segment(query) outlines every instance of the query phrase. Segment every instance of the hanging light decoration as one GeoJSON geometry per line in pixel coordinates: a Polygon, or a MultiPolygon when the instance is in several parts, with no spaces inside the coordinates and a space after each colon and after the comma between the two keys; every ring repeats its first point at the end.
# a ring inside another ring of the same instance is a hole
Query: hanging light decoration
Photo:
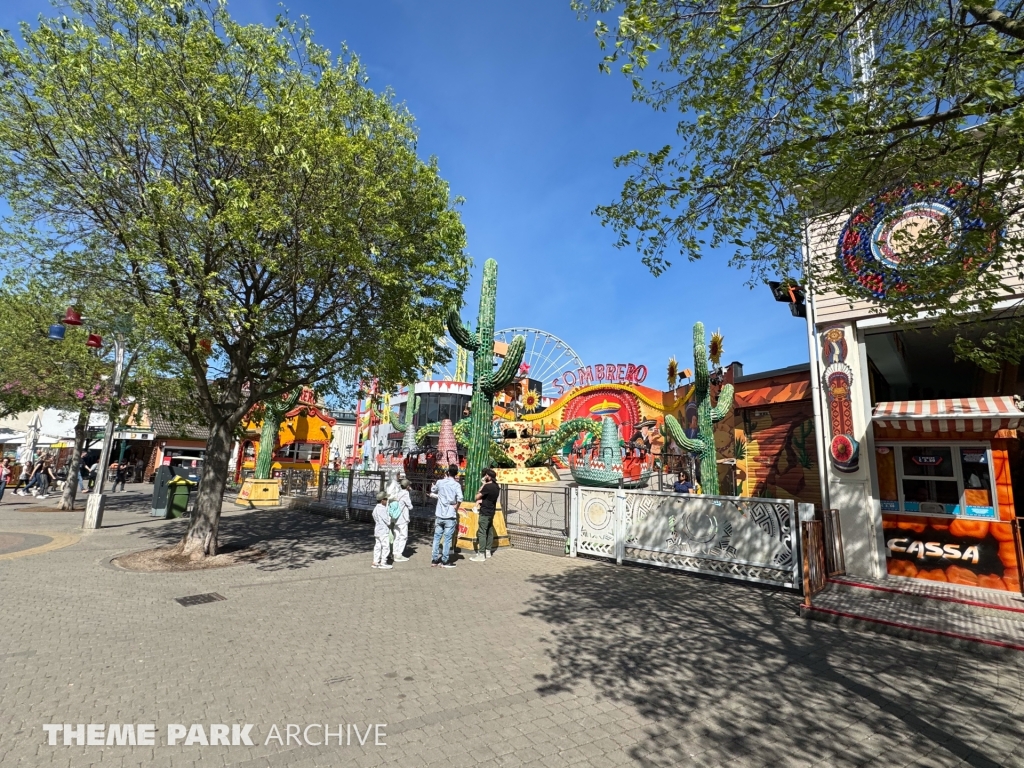
{"type": "Polygon", "coordinates": [[[82,321],[80,312],[72,306],[68,306],[61,321],[65,326],[78,326],[82,325],[82,321]]]}
{"type": "Polygon", "coordinates": [[[90,333],[85,343],[87,347],[96,349],[100,349],[102,346],[102,336],[95,334],[90,333]]]}
{"type": "Polygon", "coordinates": [[[63,341],[65,337],[65,333],[66,329],[64,325],[58,323],[49,326],[47,339],[53,341],[63,341]]]}

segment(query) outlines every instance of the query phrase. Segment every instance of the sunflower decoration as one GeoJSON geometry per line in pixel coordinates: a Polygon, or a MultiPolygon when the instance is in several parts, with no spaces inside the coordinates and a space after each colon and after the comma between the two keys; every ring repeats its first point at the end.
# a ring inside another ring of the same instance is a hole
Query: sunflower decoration
{"type": "Polygon", "coordinates": [[[709,359],[716,367],[720,366],[720,363],[723,352],[723,346],[724,338],[720,331],[719,329],[711,335],[708,354],[709,359]]]}
{"type": "Polygon", "coordinates": [[[536,409],[540,402],[540,398],[536,392],[532,390],[528,390],[524,395],[522,401],[524,410],[527,412],[532,412],[536,409]]]}
{"type": "Polygon", "coordinates": [[[669,358],[667,368],[667,378],[669,390],[675,390],[678,380],[678,363],[675,357],[673,356],[669,358]]]}

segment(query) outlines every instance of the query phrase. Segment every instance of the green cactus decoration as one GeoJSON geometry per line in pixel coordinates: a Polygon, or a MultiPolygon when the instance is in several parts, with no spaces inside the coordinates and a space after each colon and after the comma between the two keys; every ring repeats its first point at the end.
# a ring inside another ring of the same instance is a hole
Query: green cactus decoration
{"type": "Polygon", "coordinates": [[[704,325],[698,321],[693,328],[694,372],[695,401],[697,405],[698,427],[698,437],[688,438],[677,420],[669,413],[665,418],[665,424],[672,439],[682,450],[696,454],[700,466],[702,491],[709,495],[719,495],[719,488],[713,425],[724,418],[731,411],[733,398],[733,387],[727,383],[720,391],[717,405],[711,406],[707,350],[704,325]]]}
{"type": "Polygon", "coordinates": [[[278,441],[280,426],[285,414],[295,406],[301,394],[301,387],[284,398],[262,404],[261,430],[259,448],[254,469],[254,479],[263,480],[270,479],[272,473],[273,453],[278,441]]]}
{"type": "Polygon", "coordinates": [[[601,423],[589,418],[577,418],[564,422],[557,430],[546,437],[542,446],[526,463],[527,467],[542,466],[569,442],[574,441],[581,432],[586,432],[591,436],[600,434],[601,423]]]}
{"type": "Polygon", "coordinates": [[[414,416],[418,412],[420,404],[420,397],[413,395],[408,402],[407,407],[406,419],[403,421],[397,413],[392,412],[391,417],[391,421],[396,431],[404,432],[402,450],[403,456],[408,456],[417,450],[417,435],[416,431],[413,427],[414,416]]]}
{"type": "Polygon", "coordinates": [[[497,281],[497,262],[489,258],[485,263],[476,331],[471,331],[462,324],[459,313],[453,310],[448,317],[448,330],[458,346],[473,354],[473,391],[469,421],[467,462],[464,486],[464,498],[473,499],[479,488],[481,471],[488,465],[491,454],[491,443],[494,394],[512,382],[517,374],[525,349],[525,338],[518,334],[509,345],[504,359],[498,371],[493,370],[493,346],[497,281]]]}

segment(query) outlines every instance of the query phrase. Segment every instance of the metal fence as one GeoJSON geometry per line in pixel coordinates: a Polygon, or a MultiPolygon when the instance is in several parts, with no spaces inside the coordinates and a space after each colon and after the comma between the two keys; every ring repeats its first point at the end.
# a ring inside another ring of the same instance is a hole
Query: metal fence
{"type": "Polygon", "coordinates": [[[571,489],[567,487],[549,487],[533,485],[502,485],[500,500],[512,546],[540,553],[561,556],[568,554],[568,541],[570,517],[570,501],[571,489]]]}
{"type": "Polygon", "coordinates": [[[788,500],[675,494],[653,491],[631,491],[590,488],[572,489],[570,555],[583,554],[622,562],[630,561],[800,589],[802,578],[795,502],[788,500]]]}
{"type": "Polygon", "coordinates": [[[827,581],[826,563],[824,539],[824,524],[821,520],[801,521],[802,561],[804,605],[810,606],[812,597],[824,589],[827,581]]]}

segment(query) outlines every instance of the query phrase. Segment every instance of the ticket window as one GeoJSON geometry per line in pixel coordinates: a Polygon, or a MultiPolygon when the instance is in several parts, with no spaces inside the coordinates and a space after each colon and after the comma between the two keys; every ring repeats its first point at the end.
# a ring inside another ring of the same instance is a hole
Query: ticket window
{"type": "Polygon", "coordinates": [[[934,515],[951,515],[998,520],[992,484],[991,453],[987,445],[912,444],[877,445],[876,460],[882,511],[914,513],[934,515]]]}

